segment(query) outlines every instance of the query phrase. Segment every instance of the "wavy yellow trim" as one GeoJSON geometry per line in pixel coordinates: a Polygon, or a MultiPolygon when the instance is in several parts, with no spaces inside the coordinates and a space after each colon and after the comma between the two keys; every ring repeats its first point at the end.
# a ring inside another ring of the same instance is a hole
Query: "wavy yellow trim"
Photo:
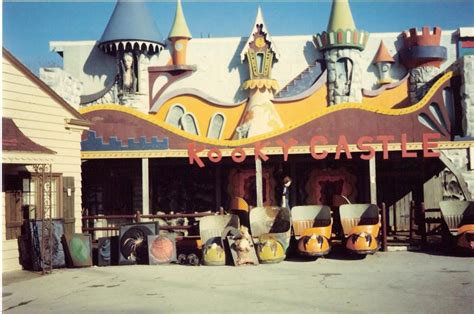
{"type": "Polygon", "coordinates": [[[234,147],[246,145],[265,140],[272,137],[288,132],[317,118],[338,111],[348,109],[358,109],[386,115],[403,115],[415,112],[425,106],[442,85],[454,76],[454,72],[450,71],[444,75],[435,83],[424,97],[416,104],[407,108],[397,109],[389,109],[379,108],[375,105],[365,105],[358,103],[344,103],[328,107],[324,110],[308,116],[297,122],[274,131],[250,138],[237,140],[217,140],[191,134],[176,128],[162,121],[155,119],[153,115],[145,114],[134,109],[114,104],[98,105],[90,106],[80,110],[80,113],[83,114],[99,110],[113,110],[130,114],[134,116],[154,124],[166,130],[189,140],[217,146],[227,146],[234,147]]]}

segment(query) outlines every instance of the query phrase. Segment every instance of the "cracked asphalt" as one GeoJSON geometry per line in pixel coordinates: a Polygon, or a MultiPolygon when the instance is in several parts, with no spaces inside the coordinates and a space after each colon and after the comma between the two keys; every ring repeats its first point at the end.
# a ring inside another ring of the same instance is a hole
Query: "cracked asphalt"
{"type": "Polygon", "coordinates": [[[325,258],[314,260],[295,259],[277,264],[239,267],[225,266],[221,267],[168,265],[149,266],[145,265],[101,267],[55,270],[53,274],[44,276],[29,272],[3,273],[2,305],[5,313],[77,313],[81,312],[166,313],[245,313],[277,312],[294,313],[315,312],[461,313],[474,313],[474,257],[446,256],[415,252],[380,252],[364,259],[349,258],[345,253],[334,253],[325,258]]]}

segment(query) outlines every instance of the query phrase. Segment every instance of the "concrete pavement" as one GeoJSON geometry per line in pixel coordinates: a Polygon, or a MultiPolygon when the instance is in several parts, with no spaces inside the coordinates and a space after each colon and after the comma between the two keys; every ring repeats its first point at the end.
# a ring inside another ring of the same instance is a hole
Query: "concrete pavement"
{"type": "Polygon", "coordinates": [[[42,276],[27,272],[4,274],[3,293],[3,311],[10,313],[73,313],[86,312],[161,313],[238,313],[283,312],[287,313],[320,312],[384,312],[399,313],[403,312],[424,313],[472,313],[474,308],[474,259],[470,257],[445,256],[414,252],[381,252],[363,259],[352,259],[343,254],[332,254],[327,258],[308,261],[301,260],[285,261],[279,264],[237,267],[227,266],[223,267],[167,265],[155,266],[138,265],[55,270],[52,275],[42,276]]]}

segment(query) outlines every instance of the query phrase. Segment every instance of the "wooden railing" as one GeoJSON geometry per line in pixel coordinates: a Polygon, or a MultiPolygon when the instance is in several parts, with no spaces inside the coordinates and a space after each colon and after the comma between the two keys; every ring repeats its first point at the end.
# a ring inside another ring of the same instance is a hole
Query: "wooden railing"
{"type": "Polygon", "coordinates": [[[412,200],[410,210],[410,241],[413,242],[415,237],[415,234],[421,236],[421,243],[426,246],[427,242],[427,236],[435,236],[437,235],[443,237],[445,236],[446,231],[444,227],[445,225],[441,212],[440,208],[425,208],[424,203],[420,203],[419,207],[415,206],[417,205],[412,200]]]}
{"type": "MultiPolygon", "coordinates": [[[[192,218],[197,220],[202,217],[223,214],[223,212],[184,213],[176,214],[168,214],[142,215],[138,210],[135,214],[123,215],[87,215],[82,217],[82,232],[91,234],[94,240],[97,231],[105,231],[109,233],[109,235],[117,235],[120,229],[120,225],[129,223],[150,222],[161,220],[167,222],[166,219],[192,218]],[[109,226],[96,226],[96,221],[105,221],[109,226]]],[[[179,230],[186,231],[193,228],[193,225],[168,225],[160,224],[160,230],[179,230]]]]}

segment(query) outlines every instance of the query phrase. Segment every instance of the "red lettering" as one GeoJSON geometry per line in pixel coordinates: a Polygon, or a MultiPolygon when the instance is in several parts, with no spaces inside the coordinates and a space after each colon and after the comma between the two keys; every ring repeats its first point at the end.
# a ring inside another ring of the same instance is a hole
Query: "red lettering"
{"type": "Polygon", "coordinates": [[[222,159],[222,154],[218,148],[214,147],[209,150],[207,155],[210,161],[214,163],[217,163],[221,161],[222,159]]]}
{"type": "Polygon", "coordinates": [[[389,154],[388,147],[389,141],[393,141],[394,140],[394,136],[388,135],[379,135],[381,136],[377,136],[376,139],[382,142],[383,154],[383,158],[384,160],[389,159],[389,154]]]}
{"type": "Polygon", "coordinates": [[[254,150],[255,160],[259,159],[259,158],[263,160],[264,161],[266,161],[270,158],[262,152],[261,151],[268,143],[261,144],[263,143],[259,142],[258,142],[254,144],[254,150]]]}
{"type": "Polygon", "coordinates": [[[341,150],[344,150],[347,159],[352,159],[352,157],[348,144],[346,136],[342,135],[340,137],[339,135],[338,143],[336,149],[335,160],[340,160],[341,150]]]}
{"type": "Polygon", "coordinates": [[[370,145],[364,145],[367,143],[372,143],[374,139],[373,137],[369,136],[363,136],[359,138],[357,142],[357,146],[359,150],[364,151],[368,150],[368,154],[361,154],[360,157],[363,160],[368,160],[372,159],[375,155],[375,149],[370,145]]]}
{"type": "Polygon", "coordinates": [[[415,158],[417,157],[417,153],[415,152],[408,152],[407,149],[407,134],[403,133],[402,135],[401,133],[401,142],[402,158],[415,158]]]}
{"type": "Polygon", "coordinates": [[[327,145],[328,141],[326,137],[322,136],[313,136],[310,142],[310,151],[312,158],[317,159],[315,160],[320,160],[324,159],[328,156],[328,152],[325,150],[324,150],[320,153],[316,153],[315,148],[317,143],[318,144],[327,145]]]}
{"type": "Polygon", "coordinates": [[[203,162],[197,154],[198,153],[204,150],[204,146],[196,147],[194,143],[189,143],[188,146],[188,152],[189,160],[189,164],[193,165],[195,161],[200,168],[206,167],[205,166],[203,162]]]}
{"type": "Polygon", "coordinates": [[[231,153],[231,157],[234,162],[238,163],[242,163],[246,158],[246,154],[244,150],[240,147],[236,147],[231,153]],[[238,154],[240,155],[237,155],[238,154]]]}
{"type": "Polygon", "coordinates": [[[288,159],[289,150],[290,148],[298,143],[298,141],[292,138],[290,138],[287,144],[283,140],[279,139],[276,142],[277,144],[281,146],[283,151],[284,157],[284,159],[285,163],[288,159]]]}
{"type": "Polygon", "coordinates": [[[441,152],[437,151],[430,151],[430,149],[436,148],[438,147],[438,143],[431,143],[429,142],[430,140],[439,139],[441,138],[441,134],[437,133],[424,133],[423,136],[423,144],[422,142],[423,150],[423,156],[426,158],[439,157],[441,152]]]}

